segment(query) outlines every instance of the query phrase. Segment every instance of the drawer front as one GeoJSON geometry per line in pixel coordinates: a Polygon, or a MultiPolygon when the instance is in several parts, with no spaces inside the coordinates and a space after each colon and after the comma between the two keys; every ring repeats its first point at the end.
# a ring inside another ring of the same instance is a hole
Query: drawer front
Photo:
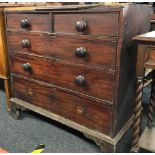
{"type": "Polygon", "coordinates": [[[23,54],[19,54],[12,52],[10,54],[10,68],[12,73],[18,74],[27,77],[35,79],[49,83],[62,87],[75,91],[105,100],[112,102],[113,90],[114,74],[111,74],[104,71],[106,70],[99,70],[92,68],[88,68],[87,66],[73,63],[69,63],[64,61],[52,59],[51,60],[44,58],[34,57],[23,54]]]}
{"type": "Polygon", "coordinates": [[[51,36],[47,34],[39,34],[41,35],[34,33],[29,34],[27,33],[23,33],[9,32],[8,35],[8,42],[9,50],[16,51],[21,51],[40,55],[57,58],[59,59],[63,59],[80,63],[88,64],[93,65],[97,65],[104,66],[109,68],[114,69],[115,65],[116,50],[117,46],[116,41],[113,40],[109,38],[101,37],[86,37],[78,38],[80,37],[62,36],[51,36]],[[25,47],[23,41],[27,41],[27,42],[29,46],[25,47]]]}
{"type": "Polygon", "coordinates": [[[55,14],[54,17],[54,31],[57,33],[68,33],[76,34],[95,35],[99,35],[114,36],[118,36],[118,19],[119,15],[116,11],[115,13],[111,13],[95,14],[55,14]]]}
{"type": "Polygon", "coordinates": [[[7,28],[9,29],[22,30],[39,31],[49,31],[50,22],[49,15],[47,14],[19,14],[21,13],[17,14],[11,13],[13,14],[7,14],[6,20],[7,24],[7,28]]]}
{"type": "Polygon", "coordinates": [[[54,88],[50,88],[45,86],[30,82],[27,81],[22,79],[13,77],[12,80],[12,89],[13,97],[16,98],[20,99],[47,110],[51,112],[62,116],[76,122],[85,126],[92,129],[97,130],[104,133],[108,133],[110,130],[112,116],[112,112],[111,108],[106,106],[102,104],[99,104],[95,102],[81,98],[59,91],[54,88]]]}

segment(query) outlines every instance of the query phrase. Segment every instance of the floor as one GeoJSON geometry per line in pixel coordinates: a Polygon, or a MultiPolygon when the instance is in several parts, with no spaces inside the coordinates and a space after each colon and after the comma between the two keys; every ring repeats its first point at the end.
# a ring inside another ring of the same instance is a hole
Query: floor
{"type": "MultiPolygon", "coordinates": [[[[67,127],[56,122],[48,119],[44,117],[29,111],[23,112],[22,113],[22,117],[20,120],[16,120],[10,117],[6,110],[6,99],[4,91],[4,89],[2,81],[0,81],[0,147],[5,149],[9,152],[14,153],[20,152],[21,153],[27,153],[31,152],[40,144],[44,144],[45,148],[44,152],[49,153],[53,152],[54,153],[65,153],[69,152],[80,153],[94,153],[99,152],[99,148],[98,147],[94,142],[87,139],[80,133],[67,127]]],[[[143,97],[144,106],[146,106],[148,102],[149,98],[149,93],[150,89],[146,87],[145,92],[145,93],[143,97]]],[[[144,126],[146,122],[145,115],[144,116],[144,120],[142,124],[144,126]]],[[[128,143],[127,146],[124,146],[129,148],[130,146],[128,143]]],[[[131,137],[131,131],[128,136],[131,137]]]]}

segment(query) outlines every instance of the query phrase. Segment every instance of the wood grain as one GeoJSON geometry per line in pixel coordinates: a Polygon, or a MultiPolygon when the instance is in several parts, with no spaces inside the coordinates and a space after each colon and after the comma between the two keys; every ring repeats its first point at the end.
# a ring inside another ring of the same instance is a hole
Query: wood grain
{"type": "Polygon", "coordinates": [[[62,87],[76,91],[99,98],[103,99],[104,100],[112,102],[113,100],[113,91],[114,75],[111,73],[106,72],[103,70],[99,70],[82,65],[63,61],[54,59],[40,58],[36,56],[32,56],[25,54],[10,52],[10,69],[11,73],[19,74],[20,75],[38,80],[53,84],[62,87]],[[81,75],[85,77],[86,81],[87,84],[83,86],[78,86],[75,82],[75,77],[79,75],[81,75]],[[22,65],[26,63],[30,63],[32,70],[31,72],[25,72],[23,69],[22,65]]]}
{"type": "MultiPolygon", "coordinates": [[[[12,77],[17,76],[30,82],[19,81],[15,77],[12,82],[13,86],[12,92],[16,92],[17,96],[11,99],[19,104],[24,105],[29,109],[42,113],[43,108],[55,110],[59,104],[68,112],[67,114],[59,108],[58,116],[61,116],[65,113],[64,117],[70,117],[69,119],[73,118],[73,122],[79,120],[78,125],[82,124],[92,129],[94,125],[94,130],[108,134],[114,141],[111,148],[115,148],[126,131],[123,127],[132,115],[133,113],[135,86],[135,79],[136,59],[137,55],[136,51],[136,47],[132,39],[133,36],[150,30],[149,20],[151,9],[149,6],[131,4],[123,6],[103,6],[103,5],[92,8],[73,10],[52,10],[44,9],[28,11],[10,11],[6,12],[6,16],[12,13],[12,14],[22,16],[25,14],[37,16],[43,14],[48,16],[48,22],[46,19],[44,23],[37,23],[41,26],[48,24],[49,29],[38,31],[34,29],[32,31],[20,29],[19,27],[11,29],[7,28],[8,42],[8,46],[10,58],[10,70],[12,77]],[[89,59],[76,58],[73,54],[75,49],[82,46],[89,49],[89,59]],[[101,121],[101,124],[96,126],[104,117],[105,112],[102,109],[101,104],[107,107],[112,106],[110,112],[106,109],[104,110],[110,113],[110,128],[107,120],[106,125],[101,121]],[[81,20],[87,21],[87,28],[83,33],[75,31],[75,26],[76,22],[81,20]],[[83,86],[79,86],[75,84],[75,79],[78,75],[82,75],[86,79],[87,84],[83,86]],[[31,45],[29,49],[20,48],[21,39],[28,39],[31,45]],[[32,69],[31,72],[25,72],[21,66],[26,63],[30,63],[32,69]],[[92,124],[85,114],[85,108],[92,117],[93,122],[92,124]],[[75,119],[75,111],[73,105],[77,105],[76,112],[81,116],[82,114],[85,118],[79,117],[75,119]],[[45,105],[40,103],[37,99],[41,97],[43,98],[45,105]],[[59,96],[60,103],[55,105],[56,101],[55,97],[59,96]],[[55,94],[48,99],[48,94],[55,94]],[[102,123],[106,126],[101,130],[102,123]],[[38,111],[37,106],[42,106],[38,111]],[[54,102],[50,103],[51,97],[54,102]],[[36,93],[37,97],[32,95],[36,93]],[[27,91],[23,91],[25,87],[27,91]],[[52,108],[48,106],[52,104],[52,108]],[[27,97],[27,94],[32,97],[27,97]],[[72,101],[69,103],[65,101],[72,101]],[[36,83],[34,87],[33,83],[36,83]],[[14,87],[17,89],[14,91],[14,87]],[[59,92],[63,92],[65,95],[59,92]],[[106,133],[104,129],[107,129],[106,133]],[[95,113],[95,108],[97,108],[95,113]]],[[[100,144],[106,147],[108,151],[108,145],[100,144]]],[[[89,134],[89,130],[86,130],[85,134],[89,134]]],[[[95,142],[99,144],[101,139],[100,139],[95,142]]],[[[73,127],[70,123],[65,125],[73,127]]],[[[49,116],[47,112],[43,114],[49,116]]],[[[105,142],[109,142],[106,138],[105,142]]]]}
{"type": "Polygon", "coordinates": [[[112,38],[104,37],[89,37],[91,36],[85,37],[79,37],[64,35],[56,35],[52,36],[48,34],[44,33],[25,33],[23,32],[19,34],[19,32],[8,32],[8,44],[9,50],[14,51],[30,53],[50,57],[67,60],[90,65],[105,67],[113,69],[115,69],[116,49],[117,44],[117,40],[112,38]],[[80,47],[84,47],[87,51],[87,55],[83,58],[79,58],[74,54],[75,50],[80,47]],[[27,39],[30,43],[30,48],[22,48],[21,43],[22,39],[27,39]]]}
{"type": "Polygon", "coordinates": [[[118,16],[119,16],[117,12],[113,13],[109,13],[97,14],[73,14],[75,13],[69,14],[55,14],[54,17],[54,32],[59,33],[69,33],[76,34],[93,35],[98,35],[113,36],[117,36],[118,34],[118,16]],[[77,21],[81,21],[82,20],[86,21],[87,25],[87,27],[85,31],[83,32],[77,32],[75,28],[75,25],[77,21]]]}
{"type": "Polygon", "coordinates": [[[49,88],[42,85],[42,86],[22,79],[13,77],[12,80],[12,89],[13,95],[12,97],[18,98],[22,100],[47,110],[59,115],[63,116],[80,124],[84,125],[89,128],[108,134],[110,133],[111,117],[111,107],[105,106],[103,104],[99,104],[95,102],[81,98],[59,91],[54,88],[49,88]]]}
{"type": "Polygon", "coordinates": [[[9,29],[17,29],[22,30],[37,31],[49,31],[49,18],[48,14],[26,14],[22,13],[24,14],[8,14],[6,20],[8,30],[9,29]],[[30,24],[30,27],[26,29],[21,28],[20,26],[20,22],[22,19],[26,19],[25,18],[29,20],[30,24]]]}
{"type": "MultiPolygon", "coordinates": [[[[142,34],[149,31],[150,29],[150,22],[149,18],[151,13],[151,9],[152,8],[147,5],[132,5],[126,9],[125,8],[122,12],[122,16],[125,18],[122,18],[122,22],[120,22],[120,32],[119,37],[120,35],[120,40],[118,43],[118,47],[122,46],[121,47],[121,48],[117,54],[118,54],[118,58],[116,64],[121,64],[119,65],[118,82],[118,89],[116,89],[117,102],[116,113],[115,111],[116,117],[113,118],[116,119],[117,124],[115,127],[116,133],[120,130],[126,121],[130,118],[133,113],[134,105],[134,99],[136,83],[136,66],[137,50],[137,46],[135,42],[133,42],[132,38],[137,35],[142,34]]],[[[139,60],[143,61],[142,59],[139,60]]]]}

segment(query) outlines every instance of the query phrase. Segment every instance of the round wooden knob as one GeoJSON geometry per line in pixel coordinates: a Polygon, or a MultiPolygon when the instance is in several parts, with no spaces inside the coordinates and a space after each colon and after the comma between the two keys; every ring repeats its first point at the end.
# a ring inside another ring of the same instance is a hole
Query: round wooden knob
{"type": "Polygon", "coordinates": [[[82,32],[86,29],[87,25],[87,23],[86,22],[82,20],[83,21],[77,21],[75,25],[75,27],[78,32],[82,32]]]}
{"type": "Polygon", "coordinates": [[[87,53],[87,50],[85,48],[81,47],[79,49],[78,47],[75,51],[75,55],[78,57],[85,57],[87,53]]]}
{"type": "Polygon", "coordinates": [[[20,22],[20,26],[23,28],[28,28],[30,25],[30,21],[29,23],[28,19],[24,18],[26,19],[22,19],[20,22]]]}
{"type": "Polygon", "coordinates": [[[22,66],[24,70],[25,71],[27,72],[31,71],[31,65],[28,63],[24,63],[26,64],[22,64],[24,65],[22,66]]]}
{"type": "Polygon", "coordinates": [[[29,48],[30,47],[30,43],[27,39],[23,39],[21,42],[21,46],[24,48],[29,48]]]}
{"type": "Polygon", "coordinates": [[[82,75],[78,75],[80,76],[75,77],[75,83],[80,86],[84,86],[86,84],[86,80],[85,79],[82,75]]]}

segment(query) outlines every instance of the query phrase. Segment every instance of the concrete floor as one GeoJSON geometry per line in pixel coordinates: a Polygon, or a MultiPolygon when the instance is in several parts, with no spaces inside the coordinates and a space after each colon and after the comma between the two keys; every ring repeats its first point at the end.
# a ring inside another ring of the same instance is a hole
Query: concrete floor
{"type": "MultiPolygon", "coordinates": [[[[0,82],[0,147],[5,149],[9,152],[14,153],[28,153],[35,149],[39,144],[44,144],[45,148],[44,152],[49,153],[58,153],[56,152],[63,153],[71,152],[76,153],[98,153],[99,149],[97,145],[93,142],[87,139],[80,133],[67,127],[56,122],[39,115],[32,112],[26,111],[28,112],[22,112],[22,119],[20,120],[16,120],[10,117],[6,110],[6,99],[2,82],[0,82]]],[[[145,103],[147,103],[143,105],[147,105],[149,98],[149,93],[150,89],[146,88],[143,101],[145,103]]],[[[146,123],[145,115],[143,115],[144,119],[143,124],[144,127],[146,123]]],[[[131,134],[129,134],[129,137],[131,137],[131,134]]]]}

